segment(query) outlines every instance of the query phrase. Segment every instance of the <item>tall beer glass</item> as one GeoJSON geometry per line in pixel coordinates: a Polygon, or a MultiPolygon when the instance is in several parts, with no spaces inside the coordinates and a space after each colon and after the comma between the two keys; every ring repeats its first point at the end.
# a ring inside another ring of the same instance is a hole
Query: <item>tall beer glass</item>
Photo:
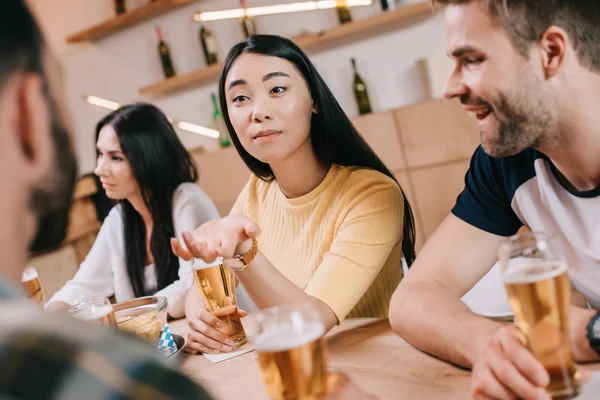
{"type": "Polygon", "coordinates": [[[222,261],[219,257],[216,262],[208,264],[198,260],[194,261],[193,271],[196,284],[204,298],[208,310],[226,326],[218,329],[224,334],[231,338],[234,342],[234,349],[247,342],[246,333],[239,317],[236,299],[236,277],[232,270],[222,265],[222,261]]]}
{"type": "Polygon", "coordinates": [[[116,320],[112,305],[106,297],[96,297],[73,306],[68,310],[71,315],[79,319],[90,322],[107,326],[116,327],[116,320]]]}
{"type": "Polygon", "coordinates": [[[325,333],[325,327],[318,309],[311,303],[302,304],[271,308],[249,316],[247,326],[250,338],[254,341],[265,386],[271,399],[278,400],[290,399],[301,400],[318,399],[327,393],[327,358],[326,345],[323,337],[325,333]]]}
{"type": "Polygon", "coordinates": [[[45,304],[44,303],[44,297],[40,279],[38,273],[36,269],[32,267],[28,267],[23,271],[21,280],[23,289],[28,297],[41,305],[45,304]]]}
{"type": "Polygon", "coordinates": [[[519,327],[526,339],[528,347],[532,353],[544,366],[548,372],[551,380],[546,390],[555,399],[571,399],[581,391],[580,376],[573,359],[569,335],[568,317],[571,292],[566,263],[558,253],[551,234],[534,233],[514,236],[504,241],[499,250],[499,258],[504,282],[507,290],[510,303],[518,322],[519,327]]]}

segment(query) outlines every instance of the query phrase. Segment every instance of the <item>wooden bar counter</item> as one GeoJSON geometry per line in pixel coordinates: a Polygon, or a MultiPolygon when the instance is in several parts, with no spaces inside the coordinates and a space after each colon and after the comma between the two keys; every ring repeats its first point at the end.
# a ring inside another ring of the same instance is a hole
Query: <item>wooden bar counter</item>
{"type": "MultiPolygon", "coordinates": [[[[327,336],[330,370],[341,371],[349,375],[362,389],[385,399],[463,400],[469,398],[470,380],[470,372],[456,367],[420,352],[394,334],[387,320],[369,319],[349,319],[331,331],[327,336]]],[[[242,399],[255,400],[268,399],[262,380],[255,352],[252,352],[214,365],[202,355],[181,354],[182,371],[205,388],[218,400],[242,399]]],[[[185,320],[179,320],[170,324],[173,333],[183,334],[187,328],[185,320]]]]}
{"type": "MultiPolygon", "coordinates": [[[[328,333],[327,338],[330,370],[343,372],[350,376],[364,391],[374,394],[382,399],[423,400],[461,400],[470,399],[470,371],[462,369],[428,355],[416,349],[394,334],[387,320],[377,319],[348,319],[328,333]]],[[[189,355],[182,352],[180,356],[181,368],[183,372],[210,392],[216,400],[269,400],[263,385],[255,351],[214,365],[202,355],[189,355]]],[[[596,376],[580,397],[584,400],[600,398],[600,376],[596,376]]],[[[188,327],[184,319],[169,323],[174,333],[184,335],[188,327]]],[[[586,365],[590,370],[600,371],[600,363],[586,365]]]]}

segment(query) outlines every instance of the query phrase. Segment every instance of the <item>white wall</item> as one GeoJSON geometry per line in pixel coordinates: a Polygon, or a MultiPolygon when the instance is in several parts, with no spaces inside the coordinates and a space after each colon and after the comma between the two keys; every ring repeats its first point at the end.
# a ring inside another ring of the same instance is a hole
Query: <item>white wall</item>
{"type": "MultiPolygon", "coordinates": [[[[211,126],[211,112],[210,93],[216,90],[216,82],[157,99],[138,96],[137,88],[162,80],[162,71],[157,53],[157,42],[153,28],[160,24],[170,48],[177,73],[188,72],[205,65],[198,37],[198,26],[192,19],[193,12],[234,8],[238,6],[238,0],[202,0],[96,42],[73,45],[66,45],[65,36],[110,18],[114,14],[112,0],[33,0],[50,44],[65,67],[68,99],[73,113],[78,139],[78,150],[82,173],[90,172],[94,165],[94,125],[107,111],[83,102],[83,94],[93,94],[123,103],[141,100],[153,102],[170,116],[205,126],[211,126]]],[[[361,75],[367,83],[371,100],[376,111],[394,108],[418,102],[426,98],[427,91],[416,60],[435,54],[445,54],[443,16],[439,12],[418,22],[321,52],[308,53],[344,109],[351,117],[357,114],[351,85],[352,77],[349,58],[356,57],[361,75]]],[[[334,9],[295,14],[257,17],[257,27],[260,33],[278,34],[289,37],[297,36],[303,31],[317,32],[335,26],[338,22],[334,9]]],[[[238,20],[227,20],[208,23],[217,38],[220,61],[224,59],[232,45],[244,39],[238,20]]],[[[188,148],[202,145],[209,149],[216,149],[217,143],[213,140],[179,130],[180,138],[188,148]]],[[[361,19],[380,12],[380,0],[375,0],[372,6],[353,8],[353,19],[361,19]]],[[[276,4],[290,0],[248,0],[248,6],[276,4]]],[[[127,0],[130,7],[144,4],[150,0],[127,0]]],[[[406,5],[420,0],[402,0],[406,5]]]]}

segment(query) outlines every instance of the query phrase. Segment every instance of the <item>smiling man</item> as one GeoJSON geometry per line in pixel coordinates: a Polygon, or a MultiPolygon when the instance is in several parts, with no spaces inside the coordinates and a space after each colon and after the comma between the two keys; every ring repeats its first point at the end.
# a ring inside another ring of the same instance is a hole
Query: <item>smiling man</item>
{"type": "Polygon", "coordinates": [[[465,181],[465,188],[451,213],[426,244],[410,272],[400,285],[392,300],[390,319],[395,331],[418,348],[460,365],[473,368],[473,396],[479,399],[550,398],[542,391],[549,379],[545,370],[516,338],[514,330],[473,314],[459,299],[495,264],[498,245],[524,225],[535,231],[550,231],[556,235],[556,244],[569,263],[571,283],[582,293],[592,308],[586,309],[572,307],[570,321],[571,337],[576,358],[581,361],[598,359],[600,333],[599,327],[600,291],[600,156],[600,27],[600,2],[587,0],[433,0],[446,7],[447,50],[455,65],[446,85],[446,97],[459,100],[470,115],[478,120],[482,146],[474,153],[465,181]]]}

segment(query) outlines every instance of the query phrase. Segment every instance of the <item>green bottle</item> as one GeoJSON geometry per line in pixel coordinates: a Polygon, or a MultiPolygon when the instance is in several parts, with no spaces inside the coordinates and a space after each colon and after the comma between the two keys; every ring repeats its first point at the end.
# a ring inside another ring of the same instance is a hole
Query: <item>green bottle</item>
{"type": "Polygon", "coordinates": [[[336,0],[336,7],[338,15],[339,20],[341,24],[344,24],[352,21],[352,17],[351,15],[350,8],[347,3],[347,0],[336,0]]]}
{"type": "Polygon", "coordinates": [[[220,146],[223,148],[227,147],[231,145],[231,140],[226,126],[224,120],[223,116],[219,108],[216,96],[214,93],[211,93],[211,97],[213,105],[213,125],[215,129],[220,133],[219,138],[220,146]]]}
{"type": "Polygon", "coordinates": [[[372,110],[368,93],[366,85],[358,73],[356,66],[356,62],[354,58],[351,59],[352,66],[354,73],[354,77],[353,88],[360,115],[371,113],[372,110]]]}

